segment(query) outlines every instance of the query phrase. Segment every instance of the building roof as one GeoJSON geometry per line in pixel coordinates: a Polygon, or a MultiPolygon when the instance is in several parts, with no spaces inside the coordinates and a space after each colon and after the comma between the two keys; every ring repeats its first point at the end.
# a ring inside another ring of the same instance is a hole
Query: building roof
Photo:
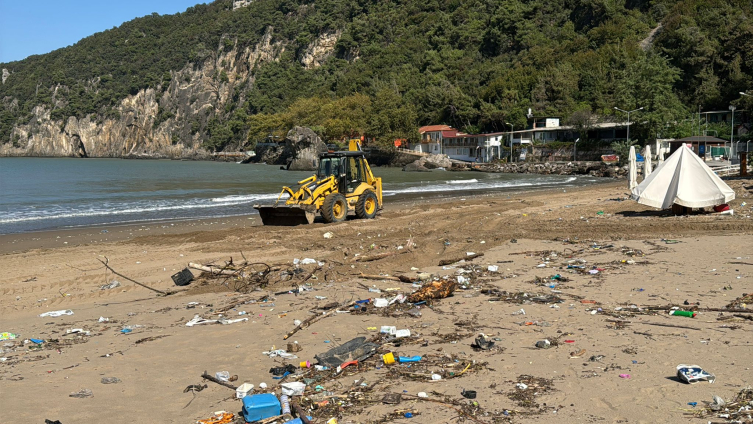
{"type": "Polygon", "coordinates": [[[461,136],[465,136],[465,134],[461,133],[456,130],[452,129],[453,130],[448,130],[442,131],[442,138],[451,138],[461,136]]]}
{"type": "Polygon", "coordinates": [[[422,133],[429,132],[440,131],[449,130],[453,130],[453,128],[447,125],[432,125],[428,126],[424,126],[419,128],[419,133],[424,134],[422,133]]]}
{"type": "Polygon", "coordinates": [[[728,140],[721,139],[716,137],[708,136],[693,136],[671,141],[670,143],[699,143],[703,142],[710,143],[726,143],[728,140]]]}

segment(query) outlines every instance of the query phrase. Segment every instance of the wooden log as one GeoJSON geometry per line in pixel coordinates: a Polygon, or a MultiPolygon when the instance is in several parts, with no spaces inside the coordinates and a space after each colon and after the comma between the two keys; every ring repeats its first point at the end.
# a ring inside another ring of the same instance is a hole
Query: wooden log
{"type": "Polygon", "coordinates": [[[203,378],[210,381],[236,391],[237,387],[228,382],[221,381],[214,377],[210,375],[205,371],[204,372],[201,376],[203,378]]]}
{"type": "Polygon", "coordinates": [[[440,260],[439,265],[440,266],[444,266],[453,264],[464,260],[468,261],[485,255],[482,253],[476,253],[472,255],[466,255],[466,256],[448,259],[440,260]]]}

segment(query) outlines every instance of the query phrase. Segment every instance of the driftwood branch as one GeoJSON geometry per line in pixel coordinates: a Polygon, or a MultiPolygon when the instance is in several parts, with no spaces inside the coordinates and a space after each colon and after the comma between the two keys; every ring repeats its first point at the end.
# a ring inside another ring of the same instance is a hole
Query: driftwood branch
{"type": "Polygon", "coordinates": [[[210,375],[205,371],[204,372],[201,376],[203,378],[210,381],[228,388],[235,390],[237,389],[237,387],[228,382],[221,381],[214,377],[210,375]]]}
{"type": "Polygon", "coordinates": [[[464,260],[468,261],[485,255],[482,253],[476,253],[474,254],[455,258],[440,260],[439,265],[440,266],[444,266],[453,264],[464,260]]]}
{"type": "Polygon", "coordinates": [[[220,267],[213,266],[209,266],[193,263],[192,262],[187,265],[191,268],[207,272],[214,274],[227,275],[237,275],[239,270],[234,270],[224,269],[220,267]]]}
{"type": "MultiPolygon", "coordinates": [[[[334,308],[329,311],[322,314],[313,315],[302,322],[296,327],[284,336],[284,340],[286,340],[293,335],[302,329],[307,327],[311,324],[331,315],[336,312],[338,308],[334,308]]],[[[356,302],[352,302],[345,307],[352,307],[356,302]]]]}
{"type": "Polygon", "coordinates": [[[102,261],[99,257],[97,260],[101,262],[104,266],[116,275],[122,278],[140,286],[165,296],[169,295],[169,293],[156,289],[155,289],[121,274],[116,271],[108,265],[109,260],[105,257],[106,261],[102,261]]]}
{"type": "Polygon", "coordinates": [[[384,280],[397,281],[401,281],[399,277],[390,276],[372,275],[365,274],[361,273],[360,278],[375,280],[384,280]]]}
{"type": "Polygon", "coordinates": [[[300,406],[296,401],[291,401],[291,406],[298,416],[299,419],[305,424],[311,424],[311,422],[306,415],[300,406]]]}
{"type": "Polygon", "coordinates": [[[374,261],[408,252],[408,250],[402,250],[404,251],[386,252],[372,255],[368,256],[360,256],[355,258],[353,262],[367,262],[374,261]]]}

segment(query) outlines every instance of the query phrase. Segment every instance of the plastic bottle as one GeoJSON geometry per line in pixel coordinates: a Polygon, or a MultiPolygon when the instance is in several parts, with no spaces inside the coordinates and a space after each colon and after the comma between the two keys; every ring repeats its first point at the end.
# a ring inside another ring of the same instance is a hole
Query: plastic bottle
{"type": "Polygon", "coordinates": [[[697,313],[692,311],[690,311],[674,310],[670,312],[670,315],[681,316],[694,318],[695,317],[697,313]]]}
{"type": "Polygon", "coordinates": [[[291,412],[289,398],[287,395],[281,395],[280,400],[282,408],[282,415],[291,414],[291,412]]]}

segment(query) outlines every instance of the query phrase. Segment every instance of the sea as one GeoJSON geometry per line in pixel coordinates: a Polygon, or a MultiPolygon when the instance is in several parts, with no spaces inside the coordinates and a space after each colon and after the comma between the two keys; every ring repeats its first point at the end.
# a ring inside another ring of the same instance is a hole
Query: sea
{"type": "MultiPolygon", "coordinates": [[[[0,234],[20,233],[68,228],[159,221],[196,219],[257,214],[252,205],[276,201],[283,185],[291,185],[310,176],[311,172],[285,171],[274,165],[200,161],[49,158],[24,158],[0,158],[0,234]]],[[[573,176],[461,172],[438,170],[430,172],[405,172],[395,167],[374,167],[374,175],[383,178],[384,202],[415,198],[471,195],[499,191],[523,191],[545,188],[582,186],[599,183],[603,179],[586,176],[573,176]]]]}

